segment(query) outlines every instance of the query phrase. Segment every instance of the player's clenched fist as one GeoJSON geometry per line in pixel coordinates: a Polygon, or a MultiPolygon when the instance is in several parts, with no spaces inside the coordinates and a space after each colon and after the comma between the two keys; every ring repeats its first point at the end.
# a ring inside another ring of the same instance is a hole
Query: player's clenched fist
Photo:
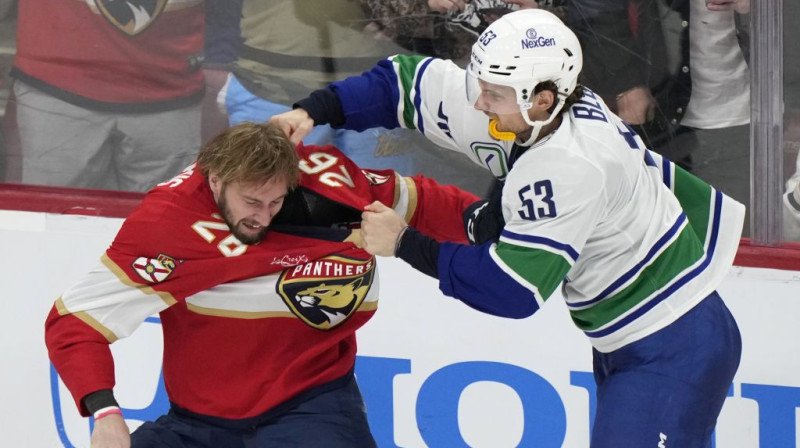
{"type": "Polygon", "coordinates": [[[275,115],[268,122],[276,124],[284,132],[291,142],[295,145],[299,144],[311,131],[314,125],[314,121],[304,109],[298,108],[289,111],[275,115]]]}
{"type": "Polygon", "coordinates": [[[394,256],[397,242],[407,225],[403,218],[393,210],[376,201],[366,206],[362,214],[361,233],[363,248],[372,255],[387,256],[394,256]]]}

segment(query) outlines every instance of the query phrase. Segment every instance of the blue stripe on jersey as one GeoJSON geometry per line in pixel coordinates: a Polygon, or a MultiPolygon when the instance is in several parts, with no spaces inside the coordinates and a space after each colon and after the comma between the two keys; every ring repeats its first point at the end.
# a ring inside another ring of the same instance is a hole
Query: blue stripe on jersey
{"type": "Polygon", "coordinates": [[[587,336],[596,338],[606,336],[620,329],[638,318],[657,305],[662,302],[688,282],[695,278],[707,268],[713,258],[719,232],[722,200],[722,194],[715,190],[715,201],[712,227],[712,231],[706,253],[705,258],[702,263],[645,304],[618,322],[606,328],[592,332],[584,332],[587,336]]]}
{"type": "Polygon", "coordinates": [[[421,82],[424,73],[429,64],[433,61],[433,58],[428,58],[422,65],[418,70],[417,77],[415,85],[415,92],[414,105],[417,116],[417,127],[420,133],[425,134],[424,124],[423,120],[423,116],[420,110],[421,100],[422,95],[421,92],[421,82]]]}
{"type": "Polygon", "coordinates": [[[570,308],[584,307],[596,303],[604,299],[642,271],[652,260],[660,250],[666,246],[678,232],[682,225],[686,222],[687,218],[685,214],[681,213],[674,224],[670,228],[651,248],[643,259],[632,268],[612,283],[597,296],[586,301],[573,303],[567,303],[570,308]]]}
{"type": "Polygon", "coordinates": [[[490,253],[493,243],[488,243],[478,246],[470,246],[446,242],[441,243],[438,262],[440,289],[445,295],[456,298],[473,308],[482,312],[502,317],[523,318],[532,315],[539,307],[534,293],[501,269],[492,258],[490,253]]]}
{"type": "Polygon", "coordinates": [[[579,254],[576,250],[569,245],[547,238],[529,235],[518,234],[507,230],[502,230],[501,236],[509,239],[524,242],[543,245],[566,253],[569,255],[573,262],[577,261],[579,254]]]}
{"type": "Polygon", "coordinates": [[[658,166],[649,150],[645,150],[644,152],[643,150],[645,165],[651,167],[655,167],[657,168],[658,166]]]}
{"type": "Polygon", "coordinates": [[[671,169],[670,165],[671,163],[665,156],[662,160],[662,176],[663,182],[671,191],[672,187],[672,182],[671,169]]]}

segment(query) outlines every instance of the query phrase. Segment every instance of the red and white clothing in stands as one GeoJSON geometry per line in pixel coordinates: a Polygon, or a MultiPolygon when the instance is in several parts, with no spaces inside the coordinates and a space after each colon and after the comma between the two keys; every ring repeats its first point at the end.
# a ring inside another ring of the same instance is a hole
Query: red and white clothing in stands
{"type": "Polygon", "coordinates": [[[120,190],[147,191],[160,181],[176,174],[194,159],[200,146],[201,103],[205,82],[200,66],[203,54],[205,13],[203,0],[25,0],[19,4],[16,58],[11,74],[16,80],[14,87],[16,129],[10,131],[18,134],[19,146],[9,147],[6,180],[32,184],[120,190]]]}
{"type": "Polygon", "coordinates": [[[112,1],[106,0],[27,0],[19,3],[17,51],[12,75],[25,83],[64,101],[89,109],[110,112],[153,112],[178,109],[197,102],[202,98],[204,79],[200,67],[203,52],[204,10],[203,0],[159,0],[148,2],[141,0],[112,1]]]}
{"type": "Polygon", "coordinates": [[[363,207],[377,199],[405,216],[410,224],[440,239],[466,241],[461,218],[443,215],[438,210],[465,209],[478,198],[453,187],[444,187],[422,177],[404,178],[391,171],[361,170],[334,147],[299,146],[301,177],[300,186],[290,194],[262,243],[244,246],[231,233],[221,217],[206,180],[197,166],[190,166],[184,173],[152,190],[126,221],[98,266],[57,300],[46,322],[46,340],[51,360],[79,406],[85,395],[114,386],[114,369],[109,344],[132,333],[152,313],[160,313],[164,335],[164,381],[172,405],[196,414],[227,419],[247,419],[262,415],[294,396],[348,375],[354,365],[356,350],[355,332],[377,311],[378,292],[375,259],[353,243],[359,238],[352,224],[358,224],[363,207]]]}

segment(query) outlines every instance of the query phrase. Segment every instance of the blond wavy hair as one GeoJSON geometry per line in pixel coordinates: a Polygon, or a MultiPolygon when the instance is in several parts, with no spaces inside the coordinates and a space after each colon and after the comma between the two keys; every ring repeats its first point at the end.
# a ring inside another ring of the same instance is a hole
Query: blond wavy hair
{"type": "Polygon", "coordinates": [[[204,145],[199,151],[197,161],[202,168],[203,173],[207,178],[212,172],[226,184],[234,182],[261,185],[278,178],[283,178],[290,189],[295,187],[299,180],[298,157],[293,145],[279,127],[269,123],[261,123],[243,122],[226,129],[204,145]]]}

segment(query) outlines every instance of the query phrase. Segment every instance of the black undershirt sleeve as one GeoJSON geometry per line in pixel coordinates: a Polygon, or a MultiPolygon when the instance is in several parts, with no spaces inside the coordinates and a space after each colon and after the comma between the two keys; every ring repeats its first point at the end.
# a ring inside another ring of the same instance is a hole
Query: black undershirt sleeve
{"type": "Polygon", "coordinates": [[[319,125],[328,124],[335,128],[342,126],[345,122],[345,116],[341,102],[337,94],[331,88],[323,88],[312,92],[309,96],[294,103],[292,108],[301,108],[305,110],[314,121],[314,125],[319,125]]]}
{"type": "Polygon", "coordinates": [[[82,402],[86,409],[92,414],[101,409],[111,406],[115,406],[119,407],[111,389],[103,389],[86,395],[82,400],[82,402]]]}
{"type": "Polygon", "coordinates": [[[425,274],[438,279],[438,260],[440,248],[440,244],[434,239],[409,226],[403,234],[395,254],[396,257],[402,259],[417,270],[425,274]]]}

